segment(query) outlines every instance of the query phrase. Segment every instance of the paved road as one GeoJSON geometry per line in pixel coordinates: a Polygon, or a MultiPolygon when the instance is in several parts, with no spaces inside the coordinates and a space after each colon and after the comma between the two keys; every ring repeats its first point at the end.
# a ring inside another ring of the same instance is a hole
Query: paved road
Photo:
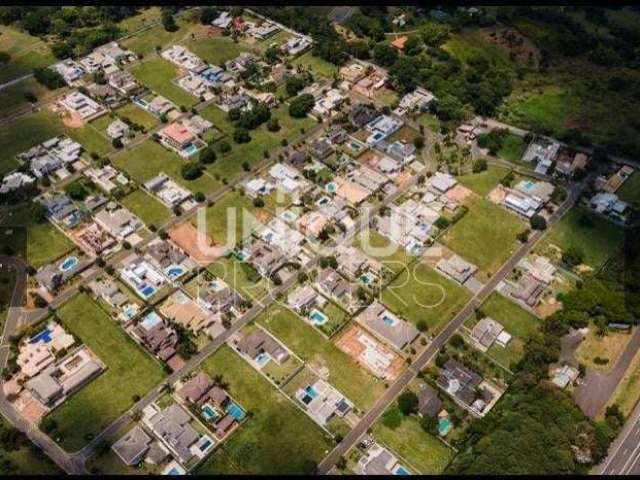
{"type": "Polygon", "coordinates": [[[605,460],[593,473],[604,475],[640,475],[640,403],[638,403],[618,437],[611,445],[609,455],[605,460]]]}
{"type": "MultiPolygon", "coordinates": [[[[411,365],[385,392],[376,402],[372,408],[364,415],[360,421],[329,454],[317,467],[316,473],[322,475],[328,474],[340,458],[344,456],[373,425],[376,420],[392,403],[397,397],[447,342],[473,311],[478,308],[494,289],[513,269],[520,260],[525,257],[545,233],[537,230],[530,237],[527,243],[522,245],[479,292],[464,307],[447,325],[411,365]]],[[[561,207],[549,219],[548,225],[551,226],[555,223],[575,204],[582,190],[582,185],[569,188],[569,195],[561,207]]]]}
{"type": "Polygon", "coordinates": [[[613,368],[608,373],[602,373],[595,371],[588,372],[580,384],[575,390],[573,396],[574,400],[586,415],[592,418],[596,416],[604,407],[608,402],[632,361],[634,356],[640,348],[640,329],[636,329],[625,349],[613,368]]]}

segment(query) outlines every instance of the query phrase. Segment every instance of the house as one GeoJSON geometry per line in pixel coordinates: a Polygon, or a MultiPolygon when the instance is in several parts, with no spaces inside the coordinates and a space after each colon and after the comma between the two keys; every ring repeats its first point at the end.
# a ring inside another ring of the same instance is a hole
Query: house
{"type": "Polygon", "coordinates": [[[376,443],[374,443],[359,460],[355,468],[356,473],[363,475],[380,476],[387,476],[405,474],[409,472],[399,462],[398,458],[387,449],[376,443]]]}
{"type": "Polygon", "coordinates": [[[128,183],[128,179],[121,173],[112,166],[108,164],[102,167],[92,167],[83,171],[84,175],[90,179],[101,189],[108,194],[117,187],[113,180],[124,186],[128,183]]]}
{"type": "Polygon", "coordinates": [[[568,386],[573,384],[579,376],[579,370],[572,366],[566,364],[552,369],[552,382],[557,386],[562,389],[566,388],[568,386]]]}
{"type": "Polygon", "coordinates": [[[536,137],[528,146],[522,157],[523,162],[536,164],[536,173],[545,174],[555,159],[559,149],[560,149],[560,143],[540,137],[536,137]]]}
{"type": "Polygon", "coordinates": [[[298,55],[312,47],[313,41],[310,36],[302,35],[295,35],[287,40],[281,47],[281,51],[286,54],[293,57],[298,55]]]}
{"type": "Polygon", "coordinates": [[[321,293],[342,303],[349,307],[351,310],[358,306],[354,304],[355,300],[356,287],[345,279],[334,269],[330,267],[320,272],[316,279],[315,285],[321,293]]]}
{"type": "Polygon", "coordinates": [[[154,115],[158,117],[163,117],[176,108],[174,104],[164,97],[159,95],[153,98],[147,105],[147,110],[154,115]]]}
{"type": "Polygon", "coordinates": [[[296,223],[299,230],[302,234],[313,239],[319,239],[321,233],[322,233],[329,223],[329,219],[321,213],[316,211],[310,211],[299,218],[296,223]]]}
{"type": "Polygon", "coordinates": [[[204,308],[214,313],[226,313],[236,309],[242,305],[243,301],[242,297],[236,292],[230,288],[228,284],[219,278],[215,278],[207,280],[205,285],[199,288],[197,302],[204,308]]]}
{"type": "Polygon", "coordinates": [[[289,352],[272,337],[263,330],[258,328],[246,335],[238,342],[237,347],[238,351],[252,359],[257,361],[258,357],[266,355],[280,365],[287,361],[289,357],[289,352]]]}
{"type": "Polygon", "coordinates": [[[120,270],[120,275],[123,281],[133,289],[142,299],[146,300],[154,295],[158,289],[162,288],[167,282],[166,278],[162,273],[158,271],[142,257],[134,254],[123,261],[123,266],[120,270]]]}
{"type": "Polygon", "coordinates": [[[459,255],[455,254],[450,257],[440,259],[436,264],[436,269],[460,284],[464,284],[477,270],[477,266],[466,261],[459,255]]]}
{"type": "Polygon", "coordinates": [[[365,77],[360,79],[352,86],[352,90],[357,93],[366,97],[371,98],[384,86],[387,80],[386,73],[374,68],[369,70],[365,77]]]}
{"type": "Polygon", "coordinates": [[[60,168],[73,164],[79,160],[82,152],[82,146],[78,143],[65,136],[54,137],[16,156],[19,162],[28,165],[31,172],[38,179],[56,172],[60,168]]]}
{"type": "Polygon", "coordinates": [[[108,278],[91,281],[88,285],[89,289],[98,297],[112,307],[121,310],[118,319],[125,322],[131,320],[139,311],[139,305],[132,303],[126,295],[121,291],[116,282],[108,278]]]}
{"type": "Polygon", "coordinates": [[[550,200],[555,188],[553,184],[543,181],[521,180],[512,189],[531,198],[536,202],[542,205],[546,204],[550,200]]]}
{"type": "Polygon", "coordinates": [[[375,335],[385,341],[398,350],[402,350],[414,340],[419,335],[419,331],[410,323],[398,317],[388,310],[380,303],[375,299],[356,319],[356,321],[372,332],[375,335]]]}
{"type": "Polygon", "coordinates": [[[144,188],[156,196],[170,208],[177,206],[191,198],[191,192],[182,187],[175,182],[162,172],[160,174],[144,183],[144,188]]]}
{"type": "Polygon", "coordinates": [[[169,275],[173,281],[195,267],[195,263],[188,262],[189,259],[185,252],[168,240],[157,239],[149,244],[146,251],[146,255],[152,265],[169,275]],[[170,275],[168,271],[174,268],[170,275]]]}
{"type": "Polygon", "coordinates": [[[339,89],[330,89],[324,94],[317,98],[311,113],[321,119],[330,117],[337,111],[344,100],[344,97],[339,89]]]}
{"type": "Polygon", "coordinates": [[[626,223],[631,212],[631,206],[630,204],[619,199],[617,195],[613,193],[599,192],[592,197],[589,201],[589,207],[593,209],[596,212],[606,216],[615,221],[622,223],[626,223]]]}
{"type": "Polygon", "coordinates": [[[133,75],[127,70],[119,70],[108,75],[108,85],[117,91],[124,97],[129,97],[138,91],[142,88],[133,75]]]}
{"type": "Polygon", "coordinates": [[[116,455],[122,460],[125,465],[132,466],[139,464],[147,453],[152,442],[152,439],[138,424],[116,442],[112,446],[111,448],[116,455]]]}
{"type": "Polygon", "coordinates": [[[117,246],[117,241],[112,234],[101,225],[94,221],[81,227],[78,231],[73,232],[73,237],[81,248],[89,255],[93,257],[103,254],[107,254],[112,248],[117,246]]]}
{"type": "Polygon", "coordinates": [[[275,182],[278,189],[289,195],[299,194],[311,187],[311,184],[305,179],[303,177],[297,169],[290,165],[282,163],[275,163],[269,170],[269,175],[275,182]]]}
{"type": "Polygon", "coordinates": [[[327,382],[319,378],[315,383],[306,386],[297,390],[295,397],[303,406],[310,417],[320,425],[323,426],[334,416],[343,417],[353,408],[353,404],[345,397],[327,382]]]}
{"type": "Polygon", "coordinates": [[[248,261],[264,278],[269,278],[286,263],[286,259],[285,255],[275,248],[262,241],[263,240],[255,239],[251,246],[251,255],[248,261]]]}
{"type": "Polygon", "coordinates": [[[501,324],[487,316],[478,321],[471,331],[471,337],[474,341],[479,349],[484,352],[490,348],[495,343],[504,348],[509,343],[511,336],[506,332],[501,324]]]}
{"type": "Polygon", "coordinates": [[[604,191],[608,193],[615,193],[629,177],[633,174],[634,170],[633,168],[627,165],[623,165],[617,172],[610,176],[606,182],[601,188],[604,191]]]}
{"type": "Polygon", "coordinates": [[[50,366],[26,382],[25,386],[31,393],[33,397],[46,406],[51,407],[78,390],[87,383],[101,373],[104,367],[87,348],[83,347],[50,366]]]}
{"type": "Polygon", "coordinates": [[[306,238],[299,232],[288,226],[287,223],[278,217],[273,217],[258,233],[259,237],[268,244],[277,248],[282,252],[290,259],[295,259],[302,249],[302,245],[306,238]]]}
{"type": "Polygon", "coordinates": [[[427,110],[431,103],[435,101],[435,97],[432,93],[421,87],[418,87],[413,91],[404,95],[396,108],[393,112],[396,115],[403,116],[409,113],[417,111],[422,112],[427,110]]]}
{"type": "Polygon", "coordinates": [[[107,134],[110,138],[115,139],[120,139],[124,138],[129,134],[130,130],[129,126],[126,123],[119,119],[112,121],[107,128],[107,134]]]}
{"type": "Polygon", "coordinates": [[[259,26],[255,26],[251,27],[247,30],[247,34],[256,38],[259,40],[264,40],[280,31],[280,27],[276,24],[265,19],[259,26]]]}
{"type": "Polygon", "coordinates": [[[205,372],[199,372],[184,383],[182,387],[177,392],[178,397],[193,404],[197,404],[204,395],[210,390],[213,385],[212,379],[205,372]]]}
{"type": "Polygon", "coordinates": [[[195,73],[199,73],[207,68],[207,64],[204,62],[197,56],[181,45],[173,45],[166,49],[161,53],[161,57],[173,63],[181,69],[195,73]]]}
{"type": "Polygon", "coordinates": [[[394,142],[387,147],[386,152],[393,158],[399,161],[402,165],[406,165],[412,163],[416,158],[416,154],[415,156],[416,149],[414,145],[407,142],[403,140],[399,140],[394,142]]]}
{"type": "Polygon", "coordinates": [[[436,172],[430,179],[429,186],[429,190],[430,190],[437,194],[443,194],[452,188],[458,183],[456,179],[449,174],[440,172],[436,172]]]}
{"type": "Polygon", "coordinates": [[[75,343],[74,337],[68,333],[57,323],[53,321],[49,321],[44,329],[21,342],[18,347],[18,354],[16,358],[16,363],[19,368],[20,373],[27,378],[32,378],[40,373],[56,361],[56,356],[72,347],[75,343]]]}
{"type": "Polygon", "coordinates": [[[159,308],[159,312],[166,318],[170,319],[186,328],[190,329],[197,335],[213,325],[220,318],[201,308],[199,302],[193,300],[181,290],[177,290],[163,302],[159,308]]]}
{"type": "Polygon", "coordinates": [[[57,223],[64,223],[68,225],[78,224],[79,218],[79,210],[67,195],[60,193],[58,193],[42,199],[41,202],[45,209],[45,215],[57,223]]]}
{"type": "Polygon", "coordinates": [[[335,249],[335,254],[338,265],[338,269],[342,271],[352,278],[357,278],[364,273],[368,272],[378,276],[382,273],[383,265],[378,261],[368,257],[360,250],[353,246],[347,246],[340,244],[335,249]]]}
{"type": "Polygon", "coordinates": [[[105,208],[94,215],[95,222],[116,238],[122,240],[130,236],[139,228],[143,225],[141,221],[127,209],[117,203],[112,201],[107,204],[105,208]]]}
{"type": "Polygon", "coordinates": [[[438,396],[438,392],[428,384],[423,383],[420,386],[417,393],[418,401],[418,411],[421,416],[435,418],[441,410],[443,403],[438,396]]]}
{"type": "Polygon", "coordinates": [[[404,51],[405,46],[407,41],[408,41],[408,37],[406,36],[402,36],[398,37],[394,40],[391,43],[392,46],[400,51],[404,51]]]}
{"type": "Polygon", "coordinates": [[[513,297],[521,301],[528,306],[532,308],[536,307],[544,290],[544,285],[531,275],[525,273],[521,278],[516,286],[511,293],[513,297]]]}
{"type": "Polygon", "coordinates": [[[226,62],[225,63],[226,71],[234,73],[240,73],[246,71],[249,67],[253,65],[258,61],[258,57],[253,54],[249,52],[242,52],[235,58],[226,62]]]}
{"type": "Polygon", "coordinates": [[[386,115],[380,115],[365,126],[372,134],[366,139],[366,143],[370,146],[374,146],[381,142],[403,126],[403,122],[393,117],[386,115]]]}
{"type": "Polygon", "coordinates": [[[187,464],[194,455],[191,448],[202,436],[191,426],[191,416],[184,408],[177,404],[173,404],[163,409],[158,411],[144,421],[149,428],[163,443],[181,464],[187,464]]]}
{"type": "Polygon", "coordinates": [[[20,172],[11,172],[4,177],[0,186],[0,194],[7,194],[28,188],[34,185],[35,178],[27,174],[20,172]]]}
{"type": "Polygon", "coordinates": [[[361,128],[370,123],[374,121],[380,114],[375,108],[374,106],[367,104],[359,103],[353,106],[349,114],[349,120],[352,125],[357,128],[361,128]]]}
{"type": "Polygon", "coordinates": [[[161,143],[177,153],[183,158],[187,158],[194,154],[206,146],[204,142],[198,139],[197,135],[189,128],[181,122],[174,122],[161,130],[159,134],[161,143]]]}
{"type": "Polygon", "coordinates": [[[76,115],[84,122],[89,122],[107,113],[106,109],[84,94],[78,91],[74,91],[62,97],[62,98],[59,102],[61,106],[71,113],[76,115]]]}
{"type": "Polygon", "coordinates": [[[525,258],[520,262],[519,266],[531,275],[537,280],[547,285],[551,284],[553,281],[558,268],[546,257],[539,255],[533,255],[532,258],[525,258]]]}
{"type": "Polygon", "coordinates": [[[51,66],[52,69],[62,76],[67,85],[72,86],[77,85],[79,81],[86,73],[81,66],[71,59],[66,59],[51,66]]]}
{"type": "MultiPolygon", "coordinates": [[[[366,73],[365,67],[359,63],[355,62],[348,65],[346,65],[340,68],[339,73],[340,78],[352,86],[354,84],[364,77],[366,73]]],[[[363,124],[369,122],[364,122],[363,124]]]]}
{"type": "Polygon", "coordinates": [[[230,13],[226,11],[222,11],[217,18],[213,20],[212,25],[219,28],[223,29],[227,29],[231,24],[233,20],[233,18],[230,14],[230,13]]]}
{"type": "Polygon", "coordinates": [[[287,298],[287,303],[290,307],[299,312],[305,311],[312,307],[317,301],[318,294],[308,285],[304,285],[299,287],[290,293],[287,298]]]}
{"type": "Polygon", "coordinates": [[[132,330],[133,335],[139,339],[142,344],[162,361],[166,361],[176,353],[176,348],[178,341],[178,335],[174,329],[164,323],[161,317],[152,311],[143,318],[132,330]]]}
{"type": "Polygon", "coordinates": [[[441,370],[440,374],[436,382],[437,386],[445,391],[458,403],[463,406],[476,415],[482,415],[488,411],[488,407],[495,400],[495,396],[493,392],[487,388],[480,385],[483,383],[482,377],[457,360],[449,359],[441,370]]]}
{"type": "Polygon", "coordinates": [[[579,170],[584,170],[586,167],[588,162],[588,158],[586,154],[578,151],[573,157],[568,154],[558,155],[555,168],[555,173],[567,177],[571,177],[579,170]]]}
{"type": "Polygon", "coordinates": [[[344,143],[347,139],[348,135],[343,127],[339,125],[333,125],[327,132],[325,136],[329,142],[330,142],[334,145],[338,145],[344,143]]]}
{"type": "Polygon", "coordinates": [[[320,137],[322,138],[317,139],[310,145],[309,150],[310,154],[316,159],[321,160],[331,155],[335,151],[333,145],[324,137],[320,137]]]}

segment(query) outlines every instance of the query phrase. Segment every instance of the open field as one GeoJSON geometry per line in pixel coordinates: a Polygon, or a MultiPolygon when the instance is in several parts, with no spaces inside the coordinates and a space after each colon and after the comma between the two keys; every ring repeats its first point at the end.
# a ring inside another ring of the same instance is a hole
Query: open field
{"type": "Polygon", "coordinates": [[[163,47],[179,41],[183,38],[187,37],[191,31],[195,31],[202,26],[198,24],[191,24],[180,18],[175,20],[179,28],[176,32],[167,32],[161,24],[152,27],[146,30],[128,38],[123,41],[122,45],[137,54],[141,54],[147,56],[153,54],[157,46],[163,47]]]}
{"type": "Polygon", "coordinates": [[[0,131],[0,175],[4,175],[19,165],[14,157],[18,154],[42,142],[62,133],[64,129],[62,124],[56,115],[48,111],[41,111],[23,116],[8,124],[0,131]]]}
{"type": "Polygon", "coordinates": [[[211,375],[221,374],[229,386],[229,392],[244,407],[249,410],[249,419],[221,445],[196,472],[200,474],[280,474],[310,474],[331,447],[331,443],[319,427],[284,396],[276,390],[250,366],[229,348],[225,346],[204,362],[203,369],[211,375]]]}
{"type": "Polygon", "coordinates": [[[100,126],[106,117],[105,116],[79,128],[69,128],[65,127],[65,133],[71,138],[80,143],[87,152],[92,153],[96,153],[101,156],[104,156],[114,150],[114,148],[111,143],[111,139],[106,134],[106,128],[104,132],[100,130],[100,126]],[[95,122],[99,122],[98,126],[94,125],[95,122]]]}
{"type": "Polygon", "coordinates": [[[32,73],[34,68],[43,67],[53,64],[56,60],[50,50],[48,45],[43,41],[38,38],[17,30],[8,26],[0,26],[0,51],[8,52],[11,56],[11,60],[0,68],[0,84],[10,81],[13,79],[32,73]]]}
{"type": "Polygon", "coordinates": [[[575,357],[578,361],[586,366],[589,371],[594,370],[607,372],[615,366],[619,357],[625,349],[632,337],[631,332],[610,331],[605,335],[598,335],[598,329],[593,323],[589,323],[588,332],[575,353],[575,357]]]}
{"type": "Polygon", "coordinates": [[[425,264],[421,262],[417,262],[408,269],[402,272],[382,293],[382,300],[389,309],[401,317],[415,324],[422,322],[426,323],[428,333],[435,334],[460,310],[470,297],[470,293],[464,288],[443,277],[425,264]]]}
{"type": "Polygon", "coordinates": [[[269,282],[258,274],[252,267],[245,263],[236,260],[232,257],[224,257],[218,259],[206,268],[214,275],[222,279],[232,288],[241,294],[244,298],[249,299],[256,300],[262,297],[268,290],[270,286],[269,282]]]}
{"type": "Polygon", "coordinates": [[[190,39],[182,42],[184,46],[208,63],[216,65],[221,65],[230,60],[236,57],[241,53],[246,51],[259,50],[257,49],[251,49],[248,45],[241,43],[235,43],[231,37],[226,37],[222,36],[220,37],[190,39]]]}
{"type": "Polygon", "coordinates": [[[257,321],[266,328],[300,357],[314,370],[318,371],[324,369],[328,372],[328,381],[350,399],[358,408],[363,410],[369,408],[384,390],[383,383],[358,366],[348,355],[340,350],[332,343],[324,339],[321,334],[290,310],[278,306],[274,306],[267,310],[258,317],[257,321]]]}
{"type": "Polygon", "coordinates": [[[310,51],[296,58],[293,62],[294,65],[302,65],[307,68],[318,74],[331,80],[338,71],[338,68],[334,65],[325,61],[318,57],[313,56],[310,51]]]}
{"type": "Polygon", "coordinates": [[[147,226],[153,225],[159,227],[168,221],[171,217],[171,213],[168,208],[148,193],[139,189],[120,199],[120,202],[134,214],[140,218],[147,226]]]}
{"type": "Polygon", "coordinates": [[[522,137],[512,134],[508,134],[504,137],[501,149],[497,152],[499,157],[505,160],[515,163],[519,163],[525,150],[527,145],[522,137]]]}
{"type": "Polygon", "coordinates": [[[502,324],[506,331],[513,336],[506,349],[495,344],[486,352],[505,367],[509,368],[521,358],[523,354],[524,346],[529,339],[538,333],[542,321],[537,318],[508,299],[494,291],[485,302],[481,305],[480,310],[485,315],[493,319],[502,324]]]}
{"type": "Polygon", "coordinates": [[[380,420],[373,426],[373,435],[375,439],[391,449],[395,454],[401,456],[400,464],[404,460],[408,463],[407,467],[417,469],[417,473],[425,475],[432,475],[442,473],[456,453],[436,438],[423,430],[417,417],[413,416],[403,416],[401,425],[394,429],[387,427],[380,420]]]}
{"type": "Polygon", "coordinates": [[[160,21],[160,16],[161,12],[159,7],[148,7],[140,9],[139,13],[133,16],[126,18],[118,23],[118,26],[124,34],[135,32],[140,29],[160,21]]]}
{"type": "Polygon", "coordinates": [[[592,268],[597,269],[612,255],[617,244],[621,241],[623,234],[622,229],[611,222],[596,215],[585,208],[579,206],[572,209],[564,216],[560,222],[556,223],[541,241],[536,250],[543,254],[546,253],[559,260],[559,254],[558,249],[565,250],[571,247],[576,248],[584,254],[584,263],[592,268]]]}
{"type": "Polygon", "coordinates": [[[51,98],[56,95],[55,91],[51,91],[42,85],[33,78],[28,78],[0,90],[0,117],[8,116],[20,108],[29,105],[24,95],[28,92],[32,93],[40,101],[51,98]]]}
{"type": "Polygon", "coordinates": [[[128,103],[118,108],[114,112],[121,118],[127,118],[133,122],[143,126],[145,129],[151,129],[159,124],[159,120],[155,117],[142,109],[130,103],[128,103]]]}
{"type": "Polygon", "coordinates": [[[636,171],[627,179],[616,193],[620,198],[621,200],[636,204],[636,206],[640,206],[640,172],[636,171]]]}
{"type": "Polygon", "coordinates": [[[483,198],[469,206],[469,211],[456,223],[449,229],[441,239],[443,243],[468,261],[477,265],[484,281],[495,273],[498,269],[511,255],[517,247],[516,235],[526,228],[524,224],[517,216],[483,198]]]}
{"type": "Polygon", "coordinates": [[[67,451],[74,451],[81,447],[127,409],[135,402],[134,397],[144,395],[161,381],[163,374],[162,367],[145,352],[96,304],[86,294],[78,294],[58,309],[58,314],[64,326],[94,352],[107,368],[103,373],[65,401],[65,403],[48,415],[57,423],[56,437],[60,438],[60,443],[67,451]]]}
{"type": "Polygon", "coordinates": [[[188,93],[177,85],[171,81],[178,77],[178,72],[174,65],[168,61],[161,58],[156,58],[149,60],[145,60],[142,64],[138,65],[131,69],[131,73],[143,84],[155,92],[169,99],[179,107],[181,106],[190,107],[198,103],[198,98],[188,93]]]}
{"type": "Polygon", "coordinates": [[[5,266],[0,266],[0,331],[2,331],[12,296],[16,278],[15,271],[12,269],[5,266]]]}
{"type": "Polygon", "coordinates": [[[358,234],[352,243],[369,256],[383,263],[383,265],[395,274],[398,274],[407,268],[416,258],[407,253],[405,249],[373,230],[367,228],[361,230],[361,234],[358,234]],[[367,246],[373,247],[371,250],[367,246]]]}
{"type": "Polygon", "coordinates": [[[162,172],[166,173],[174,180],[194,193],[199,191],[208,194],[216,190],[221,184],[205,172],[198,178],[194,180],[185,180],[181,174],[181,167],[185,161],[159,144],[149,139],[130,150],[113,158],[114,165],[128,173],[130,177],[139,182],[143,183],[162,172]]]}
{"type": "MultiPolygon", "coordinates": [[[[607,405],[608,406],[617,404],[626,418],[631,414],[637,403],[640,398],[640,351],[637,351],[632,361],[620,382],[616,388],[607,405]]],[[[600,412],[600,416],[603,416],[605,409],[600,412]]]]}
{"type": "Polygon", "coordinates": [[[509,170],[499,167],[489,166],[488,169],[483,172],[459,176],[457,179],[462,185],[472,190],[479,195],[483,197],[487,195],[493,188],[497,186],[500,180],[508,174],[509,170]]]}

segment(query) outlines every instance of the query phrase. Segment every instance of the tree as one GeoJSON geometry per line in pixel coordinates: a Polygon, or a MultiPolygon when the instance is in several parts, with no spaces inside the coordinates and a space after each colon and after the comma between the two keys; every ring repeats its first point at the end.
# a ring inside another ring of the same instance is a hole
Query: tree
{"type": "Polygon", "coordinates": [[[463,106],[459,99],[451,95],[446,94],[434,102],[434,108],[439,118],[444,121],[460,121],[463,117],[463,106]]]}
{"type": "Polygon", "coordinates": [[[417,395],[413,392],[409,390],[402,393],[398,398],[398,409],[406,416],[417,413],[418,409],[419,401],[417,395]]]}
{"type": "Polygon", "coordinates": [[[178,30],[178,27],[171,11],[166,8],[162,10],[161,18],[162,24],[165,30],[169,32],[174,32],[178,30]]]}
{"type": "Polygon", "coordinates": [[[210,164],[214,163],[216,159],[216,155],[214,151],[211,147],[206,148],[200,152],[199,159],[200,163],[204,165],[210,164]]]}
{"type": "Polygon", "coordinates": [[[200,163],[196,162],[188,162],[183,164],[181,168],[181,173],[182,177],[186,180],[194,180],[202,175],[202,170],[203,168],[200,163]]]}
{"type": "Polygon", "coordinates": [[[221,153],[228,153],[230,150],[231,152],[231,146],[228,142],[224,141],[219,144],[219,148],[221,153]]]}
{"type": "Polygon", "coordinates": [[[33,71],[35,79],[41,84],[44,85],[47,89],[52,90],[65,86],[66,84],[62,76],[56,71],[52,69],[48,68],[37,68],[33,71]]]}
{"type": "Polygon", "coordinates": [[[561,259],[564,264],[569,267],[572,268],[583,263],[584,259],[584,253],[580,247],[572,245],[563,251],[561,259]]]}
{"type": "Polygon", "coordinates": [[[204,25],[210,25],[218,16],[218,12],[216,8],[208,6],[201,9],[200,12],[200,22],[204,25]]]}
{"type": "Polygon", "coordinates": [[[536,214],[530,218],[530,224],[532,229],[537,230],[542,230],[546,229],[547,225],[547,224],[546,220],[541,216],[536,214]]]}
{"type": "Polygon", "coordinates": [[[432,47],[438,47],[444,43],[448,39],[449,35],[449,29],[448,25],[434,22],[430,22],[421,28],[421,33],[424,43],[432,47]]]}
{"type": "Polygon", "coordinates": [[[272,132],[276,132],[280,130],[281,128],[279,121],[277,118],[271,118],[267,123],[267,127],[268,131],[272,132]]]}
{"type": "Polygon", "coordinates": [[[236,128],[234,131],[233,135],[233,139],[236,143],[240,144],[244,143],[248,143],[251,141],[251,137],[248,130],[244,128],[236,128]]]}
{"type": "Polygon", "coordinates": [[[420,53],[422,49],[422,43],[420,39],[416,36],[410,36],[405,43],[404,51],[406,55],[414,56],[420,53]]]}
{"type": "Polygon", "coordinates": [[[473,162],[472,169],[473,173],[479,173],[483,171],[487,170],[488,166],[486,159],[478,159],[473,162]]]}
{"type": "Polygon", "coordinates": [[[423,148],[425,143],[424,144],[424,139],[422,136],[418,136],[414,138],[413,143],[415,148],[419,150],[423,148]]]}
{"type": "Polygon", "coordinates": [[[373,53],[374,61],[378,64],[384,67],[389,67],[394,64],[397,59],[398,55],[396,49],[389,45],[384,43],[380,43],[375,46],[373,53]]]}
{"type": "Polygon", "coordinates": [[[11,59],[11,55],[8,53],[4,51],[0,51],[0,65],[4,65],[8,63],[11,59]]]}
{"type": "Polygon", "coordinates": [[[257,208],[263,208],[265,205],[265,203],[263,199],[259,197],[257,197],[253,199],[253,206],[257,208]]]}
{"type": "Polygon", "coordinates": [[[285,84],[285,88],[289,96],[296,96],[299,92],[299,91],[303,89],[305,85],[304,79],[300,76],[293,76],[288,78],[285,84]]]}
{"type": "Polygon", "coordinates": [[[201,203],[205,201],[206,197],[204,193],[199,191],[194,194],[194,198],[197,202],[201,203]]]}
{"type": "Polygon", "coordinates": [[[121,139],[119,138],[115,138],[112,140],[112,144],[114,148],[119,149],[123,148],[123,143],[121,139]]]}
{"type": "Polygon", "coordinates": [[[298,118],[302,118],[306,117],[313,107],[315,103],[314,97],[310,94],[302,94],[292,100],[289,106],[289,113],[291,117],[298,118]]]}

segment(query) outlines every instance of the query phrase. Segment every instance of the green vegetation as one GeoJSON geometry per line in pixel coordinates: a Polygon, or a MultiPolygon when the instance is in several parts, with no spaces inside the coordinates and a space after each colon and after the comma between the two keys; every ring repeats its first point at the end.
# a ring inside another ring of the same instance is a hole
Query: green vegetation
{"type": "Polygon", "coordinates": [[[140,125],[148,130],[158,125],[159,121],[157,118],[131,103],[128,103],[114,110],[118,117],[128,119],[132,122],[140,125]]]}
{"type": "Polygon", "coordinates": [[[635,205],[640,208],[640,173],[636,171],[627,179],[616,193],[621,200],[629,202],[635,205]]]}
{"type": "Polygon", "coordinates": [[[274,388],[228,347],[225,346],[204,362],[203,369],[212,376],[220,374],[229,385],[229,392],[249,413],[247,421],[217,449],[213,453],[196,472],[200,474],[232,474],[265,475],[310,474],[329,450],[330,444],[325,435],[316,424],[274,388]]]}
{"type": "Polygon", "coordinates": [[[0,417],[0,465],[3,475],[61,475],[62,473],[59,469],[46,455],[40,448],[31,443],[28,437],[18,430],[10,425],[4,418],[0,417]]]}
{"type": "Polygon", "coordinates": [[[516,235],[524,229],[523,223],[513,214],[485,199],[481,199],[469,206],[468,212],[446,232],[441,241],[454,251],[473,264],[477,265],[485,280],[492,276],[511,255],[517,247],[516,235]],[[486,248],[489,244],[492,248],[486,248]]]}
{"type": "Polygon", "coordinates": [[[284,343],[315,370],[326,368],[329,373],[328,381],[350,399],[359,408],[364,410],[370,407],[384,390],[383,384],[357,365],[349,356],[340,350],[332,343],[324,339],[314,328],[307,324],[293,312],[282,307],[274,306],[269,309],[259,316],[257,321],[284,343]]]}
{"type": "Polygon", "coordinates": [[[65,133],[70,137],[82,145],[87,152],[96,153],[102,157],[112,151],[113,147],[109,138],[103,133],[96,128],[92,122],[85,125],[79,128],[65,128],[65,133]]]}
{"type": "Polygon", "coordinates": [[[89,440],[130,407],[134,402],[133,397],[144,395],[161,381],[163,374],[161,366],[145,352],[95,303],[85,294],[78,294],[58,309],[58,315],[65,327],[91,350],[105,364],[106,369],[102,374],[65,401],[65,403],[47,416],[57,425],[53,435],[66,450],[74,451],[82,447],[89,440]]]}
{"type": "Polygon", "coordinates": [[[382,300],[387,307],[401,317],[415,324],[426,324],[429,333],[437,333],[462,307],[470,297],[469,292],[464,288],[443,277],[422,262],[416,262],[408,270],[404,270],[382,293],[382,300]]]}
{"type": "Polygon", "coordinates": [[[222,279],[232,288],[241,294],[245,299],[252,300],[256,300],[261,298],[267,293],[270,283],[248,264],[236,260],[232,257],[224,257],[218,259],[206,268],[217,277],[222,279]]]}
{"type": "Polygon", "coordinates": [[[616,246],[622,239],[623,231],[611,222],[596,215],[585,208],[579,206],[572,209],[564,216],[560,222],[556,223],[538,245],[537,250],[559,260],[561,253],[573,248],[582,253],[583,262],[592,268],[597,269],[601,266],[611,254],[616,246]]]}
{"type": "Polygon", "coordinates": [[[0,28],[0,51],[6,52],[11,55],[10,61],[0,67],[0,83],[4,83],[24,75],[31,74],[34,68],[45,67],[56,62],[54,58],[45,42],[37,37],[8,26],[2,25],[0,28]]]}
{"type": "Polygon", "coordinates": [[[293,65],[301,65],[308,69],[309,69],[318,74],[329,79],[333,79],[338,72],[338,68],[334,65],[318,57],[312,55],[310,51],[293,60],[293,65]]]}
{"type": "Polygon", "coordinates": [[[370,229],[364,229],[356,237],[354,241],[354,245],[371,257],[379,261],[394,274],[398,274],[407,268],[416,258],[411,256],[406,250],[375,231],[370,229]],[[369,251],[370,249],[366,246],[370,246],[377,250],[369,251]]]}
{"type": "Polygon", "coordinates": [[[190,107],[198,103],[198,99],[187,92],[172,82],[178,75],[175,66],[168,61],[161,58],[156,58],[149,60],[145,60],[142,64],[138,65],[131,69],[131,73],[143,84],[155,92],[167,98],[179,107],[182,106],[190,107]]]}
{"type": "Polygon", "coordinates": [[[432,435],[425,432],[422,428],[418,419],[415,415],[407,416],[401,415],[401,424],[393,428],[386,426],[383,421],[378,421],[373,428],[373,435],[376,440],[387,446],[401,458],[401,464],[404,459],[410,468],[417,469],[417,473],[425,475],[432,475],[441,473],[447,466],[454,456],[454,451],[432,435]]]}
{"type": "Polygon", "coordinates": [[[167,31],[162,25],[156,25],[122,41],[122,45],[139,55],[149,56],[154,53],[155,47],[169,45],[179,41],[200,26],[189,23],[185,20],[179,18],[176,22],[179,28],[177,31],[171,32],[167,31]]]}
{"type": "Polygon", "coordinates": [[[121,199],[121,203],[135,215],[139,217],[147,226],[153,225],[159,227],[168,221],[171,216],[170,211],[164,205],[149,194],[144,191],[138,189],[121,199]]]}
{"type": "Polygon", "coordinates": [[[457,177],[457,180],[464,186],[472,190],[479,195],[483,197],[496,187],[500,181],[502,179],[510,172],[504,168],[489,166],[487,170],[477,173],[464,175],[457,177]]]}
{"type": "Polygon", "coordinates": [[[0,117],[7,116],[16,112],[17,109],[23,108],[28,106],[29,102],[26,97],[28,95],[34,95],[39,100],[52,95],[50,91],[39,83],[33,78],[26,78],[18,83],[8,86],[0,90],[0,117]]]}
{"type": "Polygon", "coordinates": [[[208,63],[216,65],[222,65],[226,62],[236,57],[243,52],[250,51],[251,49],[239,43],[234,42],[231,37],[226,37],[225,36],[212,38],[208,37],[192,39],[184,42],[185,47],[208,63]]]}

